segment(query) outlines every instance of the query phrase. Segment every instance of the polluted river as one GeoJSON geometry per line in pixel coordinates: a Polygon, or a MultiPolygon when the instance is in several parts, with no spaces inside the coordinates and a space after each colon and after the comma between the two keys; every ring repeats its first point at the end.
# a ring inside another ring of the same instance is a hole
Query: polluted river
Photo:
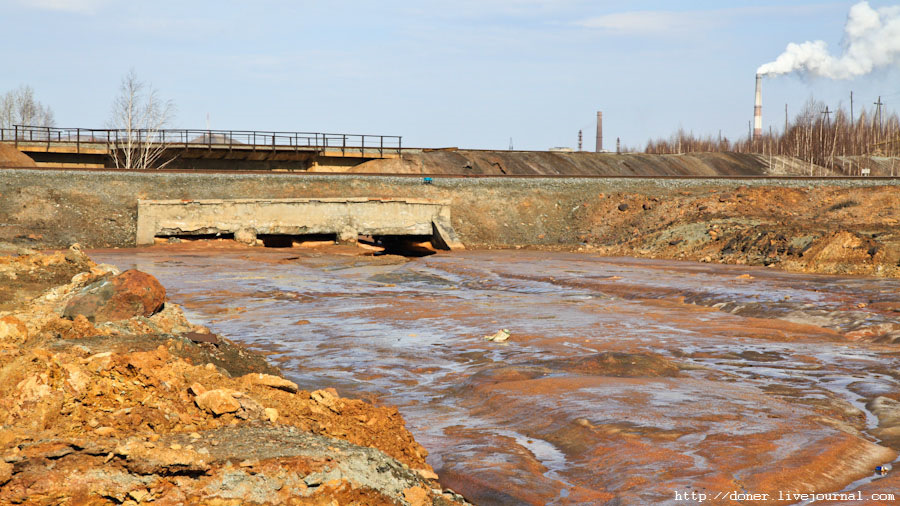
{"type": "Polygon", "coordinates": [[[351,254],[343,250],[175,246],[90,252],[94,260],[151,273],[166,287],[169,300],[182,305],[191,320],[269,356],[288,378],[309,390],[334,386],[341,395],[399,407],[412,433],[430,452],[428,459],[444,483],[477,504],[668,504],[810,503],[803,493],[841,492],[871,499],[900,492],[893,474],[875,475],[875,467],[895,461],[900,443],[900,343],[900,280],[795,274],[765,268],[601,257],[584,254],[535,251],[466,251],[413,258],[351,254]],[[507,328],[511,337],[503,343],[483,338],[507,328]]]}

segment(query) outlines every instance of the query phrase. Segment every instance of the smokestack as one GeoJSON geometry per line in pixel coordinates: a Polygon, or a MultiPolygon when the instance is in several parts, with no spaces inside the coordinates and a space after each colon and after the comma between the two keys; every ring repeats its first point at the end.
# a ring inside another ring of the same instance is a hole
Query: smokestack
{"type": "Polygon", "coordinates": [[[759,139],[762,134],[762,122],[761,111],[762,107],[761,90],[762,74],[756,74],[755,93],[754,122],[753,139],[759,139]]]}
{"type": "Polygon", "coordinates": [[[595,152],[602,152],[603,147],[602,144],[602,112],[598,110],[597,114],[597,118],[596,141],[596,145],[595,152]]]}

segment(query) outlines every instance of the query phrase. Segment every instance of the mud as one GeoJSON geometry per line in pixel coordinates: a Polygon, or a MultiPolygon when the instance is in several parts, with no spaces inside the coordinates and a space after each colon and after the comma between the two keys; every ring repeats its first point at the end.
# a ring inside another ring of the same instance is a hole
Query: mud
{"type": "MultiPolygon", "coordinates": [[[[898,280],[786,273],[775,269],[539,251],[470,251],[411,259],[391,256],[350,256],[351,251],[265,250],[174,245],[144,250],[95,252],[94,256],[123,268],[137,267],[160,277],[174,300],[184,303],[190,317],[263,353],[279,364],[288,379],[310,390],[333,385],[342,395],[398,407],[413,434],[429,451],[426,459],[443,483],[478,504],[678,504],[675,491],[770,493],[765,505],[797,502],[777,499],[779,492],[818,493],[830,491],[894,492],[895,474],[876,478],[874,467],[897,459],[900,385],[896,344],[900,287],[898,280]],[[511,330],[508,342],[494,343],[482,338],[504,327],[511,330]]],[[[711,504],[736,504],[722,499],[711,504]]]]}

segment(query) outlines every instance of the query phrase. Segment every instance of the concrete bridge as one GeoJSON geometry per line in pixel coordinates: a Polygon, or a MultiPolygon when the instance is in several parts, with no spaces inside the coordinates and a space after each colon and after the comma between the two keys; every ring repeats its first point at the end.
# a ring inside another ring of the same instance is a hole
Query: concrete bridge
{"type": "Polygon", "coordinates": [[[429,236],[434,247],[451,250],[464,249],[451,225],[449,202],[406,198],[292,198],[288,199],[213,199],[191,200],[138,200],[136,245],[148,245],[153,243],[155,237],[221,234],[277,235],[334,235],[340,242],[355,242],[359,235],[384,236],[429,236]]]}
{"type": "Polygon", "coordinates": [[[0,142],[12,145],[33,159],[38,165],[72,168],[115,168],[115,154],[127,149],[143,150],[158,153],[153,169],[164,164],[167,169],[215,169],[221,167],[221,161],[227,160],[231,170],[273,170],[296,171],[338,169],[357,165],[368,160],[399,157],[402,150],[402,136],[304,132],[169,129],[165,130],[129,130],[17,126],[0,130],[0,142]]]}

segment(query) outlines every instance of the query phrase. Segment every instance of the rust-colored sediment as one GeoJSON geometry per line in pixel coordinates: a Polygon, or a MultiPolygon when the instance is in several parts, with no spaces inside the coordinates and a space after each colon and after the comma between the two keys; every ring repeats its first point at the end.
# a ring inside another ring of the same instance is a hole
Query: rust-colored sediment
{"type": "Polygon", "coordinates": [[[169,302],[161,309],[154,300],[161,287],[153,276],[135,271],[118,274],[114,267],[96,265],[75,248],[69,252],[0,257],[0,303],[5,310],[0,316],[0,503],[51,504],[189,503],[194,504],[383,504],[406,500],[408,504],[459,503],[460,497],[442,493],[432,469],[426,462],[427,451],[413,439],[397,409],[340,397],[334,389],[303,390],[258,356],[186,320],[179,307],[169,302]],[[115,291],[98,304],[106,317],[90,322],[82,313],[68,318],[58,316],[71,300],[95,293],[98,286],[115,291]]]}

